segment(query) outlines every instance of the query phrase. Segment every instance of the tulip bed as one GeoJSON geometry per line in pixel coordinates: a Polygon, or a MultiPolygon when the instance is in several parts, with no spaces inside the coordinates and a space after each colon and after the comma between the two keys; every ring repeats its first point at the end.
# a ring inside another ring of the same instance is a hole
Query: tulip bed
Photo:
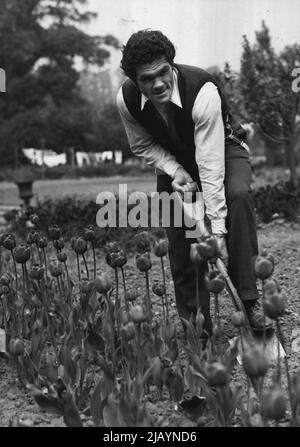
{"type": "MultiPolygon", "coordinates": [[[[266,314],[273,319],[277,334],[288,355],[271,363],[264,352],[265,337],[259,345],[247,332],[247,319],[243,312],[235,311],[228,294],[224,290],[224,280],[211,264],[207,277],[207,283],[212,295],[211,307],[214,323],[213,335],[203,342],[203,316],[199,307],[195,321],[180,321],[177,315],[167,255],[167,240],[157,240],[146,231],[135,236],[136,256],[127,258],[126,252],[114,242],[95,248],[95,228],[89,226],[69,244],[65,242],[60,228],[54,225],[50,228],[48,241],[39,230],[39,217],[33,214],[26,239],[23,243],[10,234],[1,235],[0,326],[6,332],[6,353],[1,352],[0,365],[1,369],[0,402],[2,410],[2,425],[49,425],[122,427],[155,426],[299,426],[300,376],[298,355],[291,348],[291,337],[298,324],[298,302],[295,269],[298,251],[296,242],[300,237],[299,228],[290,229],[293,236],[287,237],[286,225],[268,227],[260,233],[261,246],[265,246],[255,264],[266,314]],[[287,263],[294,255],[295,263],[287,263]],[[182,322],[186,330],[186,338],[183,333],[182,322]]],[[[213,238],[192,246],[191,258],[196,270],[200,262],[213,260],[216,254],[213,238]]]]}

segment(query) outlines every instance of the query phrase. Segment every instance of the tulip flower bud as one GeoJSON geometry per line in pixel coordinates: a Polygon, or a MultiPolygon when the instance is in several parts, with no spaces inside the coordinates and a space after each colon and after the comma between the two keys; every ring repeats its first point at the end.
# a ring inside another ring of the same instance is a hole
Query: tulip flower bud
{"type": "Polygon", "coordinates": [[[233,326],[238,327],[242,327],[246,325],[246,319],[244,313],[241,311],[237,311],[233,313],[231,319],[233,326]]]}
{"type": "Polygon", "coordinates": [[[33,264],[33,265],[31,269],[29,274],[32,279],[37,280],[41,280],[43,278],[44,274],[44,268],[38,264],[33,264]]]}
{"type": "Polygon", "coordinates": [[[213,324],[213,330],[212,328],[213,334],[215,337],[219,337],[222,333],[222,331],[221,327],[217,324],[213,324]]]}
{"type": "Polygon", "coordinates": [[[122,265],[125,265],[127,261],[127,258],[125,252],[123,250],[119,250],[116,254],[115,252],[113,256],[115,265],[120,268],[124,266],[122,265]]]}
{"type": "Polygon", "coordinates": [[[7,273],[3,273],[0,278],[0,284],[6,286],[8,286],[10,283],[10,278],[8,274],[7,273]]]}
{"type": "Polygon", "coordinates": [[[34,225],[38,225],[40,220],[39,219],[38,215],[36,214],[31,214],[29,218],[30,220],[34,225]]]}
{"type": "Polygon", "coordinates": [[[271,294],[275,293],[280,292],[280,287],[278,283],[275,279],[267,279],[264,284],[264,290],[265,294],[271,294]]]}
{"type": "Polygon", "coordinates": [[[202,262],[202,259],[199,253],[198,248],[199,244],[197,243],[192,243],[190,246],[190,257],[191,261],[195,263],[199,263],[202,262]]]}
{"type": "Polygon", "coordinates": [[[62,262],[66,262],[67,258],[67,254],[64,252],[59,252],[57,255],[57,257],[58,261],[62,262]]]}
{"type": "Polygon", "coordinates": [[[111,289],[112,285],[112,283],[107,273],[101,273],[101,274],[97,276],[94,282],[95,284],[96,291],[102,294],[106,293],[111,289]]]}
{"type": "Polygon", "coordinates": [[[10,289],[8,285],[3,285],[1,289],[1,292],[5,295],[9,294],[10,289]]]}
{"type": "Polygon", "coordinates": [[[61,262],[54,260],[52,260],[49,264],[49,268],[50,272],[53,277],[58,277],[63,274],[63,270],[61,262]]]}
{"type": "Polygon", "coordinates": [[[257,346],[252,347],[248,346],[245,350],[242,359],[243,366],[246,373],[250,378],[256,378],[263,377],[266,373],[269,367],[269,363],[264,351],[261,347],[257,346]]]}
{"type": "Polygon", "coordinates": [[[87,250],[87,242],[82,237],[78,237],[75,243],[74,249],[75,247],[75,252],[78,254],[84,254],[87,250]]]}
{"type": "Polygon", "coordinates": [[[264,426],[261,414],[257,413],[255,413],[255,414],[249,417],[249,420],[251,427],[262,427],[264,426]]]}
{"type": "Polygon", "coordinates": [[[39,244],[38,243],[40,239],[40,235],[39,231],[34,231],[33,234],[32,239],[33,237],[33,241],[35,244],[39,244]]]}
{"type": "Polygon", "coordinates": [[[286,412],[287,406],[287,402],[285,396],[281,390],[278,386],[274,386],[271,390],[267,390],[263,391],[261,399],[261,408],[262,414],[265,418],[279,420],[284,418],[286,412]]]}
{"type": "Polygon", "coordinates": [[[154,383],[155,384],[159,384],[162,382],[163,372],[163,366],[160,357],[156,356],[153,360],[152,367],[152,375],[154,383]]]}
{"type": "Polygon", "coordinates": [[[154,251],[155,256],[160,257],[166,256],[168,252],[168,240],[166,239],[159,239],[159,240],[155,242],[154,251]]]}
{"type": "Polygon", "coordinates": [[[211,362],[206,365],[206,366],[205,370],[208,383],[211,387],[220,386],[224,386],[228,383],[229,379],[229,375],[226,366],[219,362],[211,362]]]}
{"type": "Polygon", "coordinates": [[[270,277],[272,274],[274,270],[274,259],[272,255],[268,255],[265,253],[261,254],[263,255],[258,255],[255,260],[254,265],[254,270],[257,277],[258,278],[264,280],[270,277]]]}
{"type": "Polygon", "coordinates": [[[205,318],[200,308],[197,311],[195,322],[196,323],[196,327],[198,334],[202,334],[205,321],[205,318]]]}
{"type": "Polygon", "coordinates": [[[11,234],[8,235],[7,234],[3,241],[3,245],[6,249],[11,251],[12,250],[16,247],[16,242],[15,237],[11,234]]]}
{"type": "Polygon", "coordinates": [[[49,236],[52,241],[60,239],[62,235],[62,232],[60,228],[56,225],[53,225],[49,227],[49,236]]]}
{"type": "Polygon", "coordinates": [[[25,348],[24,343],[21,339],[17,338],[10,340],[9,348],[10,352],[10,353],[16,356],[19,356],[23,354],[25,348]]]}
{"type": "Polygon", "coordinates": [[[119,251],[117,252],[110,252],[106,254],[106,261],[109,266],[113,268],[117,268],[119,263],[118,264],[119,255],[119,251]]]}
{"type": "Polygon", "coordinates": [[[162,296],[165,294],[165,289],[164,284],[160,283],[154,283],[152,287],[152,292],[153,290],[154,294],[161,297],[162,296]]]}
{"type": "Polygon", "coordinates": [[[125,297],[126,301],[132,302],[136,300],[137,299],[139,295],[137,291],[137,290],[132,289],[132,290],[127,291],[125,297]]]}
{"type": "Polygon", "coordinates": [[[142,307],[143,306],[137,305],[136,305],[130,309],[129,314],[130,317],[134,323],[138,324],[143,322],[146,321],[146,316],[142,307]]]}
{"type": "Polygon", "coordinates": [[[71,248],[75,251],[75,246],[77,238],[73,237],[71,237],[70,244],[71,248]]]}
{"type": "Polygon", "coordinates": [[[90,225],[84,229],[84,237],[86,241],[94,241],[96,239],[96,235],[94,227],[91,225],[90,225]]]}
{"type": "Polygon", "coordinates": [[[217,241],[215,237],[214,236],[210,236],[206,238],[205,237],[204,241],[200,242],[199,246],[200,254],[203,258],[204,259],[208,261],[212,261],[217,258],[219,254],[219,250],[217,241]]]}
{"type": "Polygon", "coordinates": [[[80,291],[85,294],[89,293],[93,291],[95,285],[93,281],[90,281],[85,279],[81,281],[80,287],[80,291]]]}
{"type": "Polygon", "coordinates": [[[120,331],[120,333],[121,337],[128,341],[134,338],[135,338],[136,332],[135,325],[133,322],[129,322],[126,324],[121,326],[120,331]]]}
{"type": "Polygon", "coordinates": [[[149,252],[146,252],[142,254],[138,254],[136,257],[136,265],[139,270],[143,272],[145,272],[151,269],[152,265],[150,256],[149,252]]]}
{"type": "Polygon", "coordinates": [[[34,242],[33,236],[33,232],[29,232],[27,235],[26,239],[26,243],[29,245],[32,245],[34,242]]]}
{"type": "Polygon", "coordinates": [[[279,292],[271,294],[266,294],[264,299],[263,304],[264,309],[267,316],[272,319],[276,319],[284,315],[287,303],[286,296],[282,293],[277,293],[279,292]]]}
{"type": "Polygon", "coordinates": [[[223,277],[218,271],[214,270],[215,271],[210,271],[206,277],[206,282],[209,292],[216,294],[218,294],[224,290],[225,286],[225,282],[223,277]]]}
{"type": "Polygon", "coordinates": [[[30,249],[29,247],[24,245],[25,244],[20,244],[15,250],[15,257],[16,263],[24,264],[30,259],[31,253],[30,249]]]}
{"type": "Polygon", "coordinates": [[[137,250],[140,253],[150,252],[151,248],[150,237],[148,232],[147,231],[143,231],[136,234],[134,238],[137,250]]]}
{"type": "Polygon", "coordinates": [[[38,242],[39,249],[40,248],[42,249],[47,247],[47,238],[45,237],[40,237],[39,241],[38,242]]]}
{"type": "Polygon", "coordinates": [[[0,237],[0,246],[3,246],[4,239],[6,238],[7,234],[1,234],[0,237]]]}
{"type": "Polygon", "coordinates": [[[61,238],[53,241],[53,245],[58,251],[63,249],[65,245],[64,240],[61,238]]]}
{"type": "Polygon", "coordinates": [[[114,252],[118,252],[120,249],[119,244],[118,246],[117,242],[110,242],[105,245],[106,252],[110,253],[114,252]]]}
{"type": "Polygon", "coordinates": [[[129,321],[129,316],[127,311],[124,307],[120,309],[120,320],[123,325],[126,325],[129,321]]]}

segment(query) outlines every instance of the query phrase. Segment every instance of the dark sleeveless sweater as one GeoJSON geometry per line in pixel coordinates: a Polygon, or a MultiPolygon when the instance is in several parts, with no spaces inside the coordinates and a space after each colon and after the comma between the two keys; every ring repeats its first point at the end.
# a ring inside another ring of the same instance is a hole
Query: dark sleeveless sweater
{"type": "Polygon", "coordinates": [[[207,82],[213,82],[217,87],[221,100],[222,114],[225,131],[225,149],[227,144],[238,144],[244,141],[246,136],[246,132],[238,123],[234,122],[230,114],[224,97],[218,85],[213,77],[207,72],[197,67],[179,64],[175,66],[178,71],[178,84],[180,96],[182,103],[182,108],[178,107],[171,102],[171,114],[168,120],[168,126],[150,101],[147,101],[142,111],[141,108],[141,93],[132,81],[128,79],[123,85],[122,89],[125,103],[130,113],[154,138],[162,147],[175,156],[177,161],[182,165],[197,183],[199,183],[199,173],[195,158],[195,153],[194,130],[195,124],[192,118],[192,111],[196,97],[203,85],[207,82]]]}

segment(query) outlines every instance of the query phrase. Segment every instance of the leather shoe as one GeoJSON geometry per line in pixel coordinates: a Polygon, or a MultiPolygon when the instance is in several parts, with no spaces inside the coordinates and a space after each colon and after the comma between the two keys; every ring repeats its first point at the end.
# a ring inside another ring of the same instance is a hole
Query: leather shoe
{"type": "Polygon", "coordinates": [[[256,300],[254,301],[244,302],[245,309],[247,314],[250,326],[255,330],[263,331],[264,329],[267,330],[271,329],[273,325],[272,320],[270,319],[266,316],[264,322],[264,316],[262,306],[260,302],[261,301],[256,300]]]}

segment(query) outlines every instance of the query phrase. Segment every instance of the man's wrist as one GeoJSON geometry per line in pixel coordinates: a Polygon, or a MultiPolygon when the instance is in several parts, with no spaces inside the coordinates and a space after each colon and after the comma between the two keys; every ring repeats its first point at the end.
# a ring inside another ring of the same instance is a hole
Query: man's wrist
{"type": "Polygon", "coordinates": [[[178,172],[178,171],[183,170],[181,171],[186,172],[184,168],[182,166],[178,166],[174,173],[173,179],[174,179],[176,175],[178,172]]]}

